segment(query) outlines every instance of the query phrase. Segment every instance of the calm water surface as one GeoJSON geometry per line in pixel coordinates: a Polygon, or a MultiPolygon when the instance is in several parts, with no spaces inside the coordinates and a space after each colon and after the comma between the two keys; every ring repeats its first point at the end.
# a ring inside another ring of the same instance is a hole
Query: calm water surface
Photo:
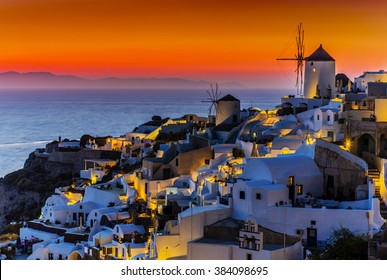
{"type": "MultiPolygon", "coordinates": [[[[0,90],[0,177],[5,175],[22,167],[29,153],[55,139],[61,134],[62,138],[78,139],[84,134],[90,134],[96,136],[104,136],[108,135],[117,136],[122,135],[139,125],[151,119],[152,115],[158,115],[171,118],[180,117],[188,113],[192,113],[207,117],[209,104],[200,102],[208,97],[205,90],[110,90],[106,89],[68,90],[44,90],[0,90]]],[[[229,93],[241,100],[241,108],[247,108],[253,106],[263,109],[273,108],[280,103],[280,97],[289,93],[283,90],[242,90],[224,91],[224,95],[229,93]]]]}

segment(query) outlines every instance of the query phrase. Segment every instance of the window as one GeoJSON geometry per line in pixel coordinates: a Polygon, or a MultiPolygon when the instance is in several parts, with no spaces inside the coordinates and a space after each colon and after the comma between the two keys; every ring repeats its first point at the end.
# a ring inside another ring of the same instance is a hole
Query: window
{"type": "Polygon", "coordinates": [[[240,199],[245,199],[245,192],[244,191],[240,191],[240,195],[239,193],[240,199]]]}
{"type": "Polygon", "coordinates": [[[73,220],[76,221],[77,221],[77,214],[75,213],[73,213],[73,220]]]}
{"type": "Polygon", "coordinates": [[[327,118],[327,121],[330,122],[330,116],[328,114],[327,118]]]}
{"type": "Polygon", "coordinates": [[[250,254],[246,254],[246,260],[252,260],[252,255],[250,254]]]}
{"type": "Polygon", "coordinates": [[[210,160],[209,159],[205,159],[204,163],[205,161],[205,165],[209,165],[210,164],[210,160]]]}
{"type": "Polygon", "coordinates": [[[261,200],[261,193],[256,193],[256,198],[257,200],[261,200]]]}
{"type": "Polygon", "coordinates": [[[95,217],[97,217],[97,212],[95,212],[95,217]]]}
{"type": "Polygon", "coordinates": [[[297,195],[302,195],[303,193],[303,185],[297,185],[297,195]]]}
{"type": "Polygon", "coordinates": [[[48,258],[49,260],[53,260],[53,253],[49,253],[48,256],[48,258]]]}
{"type": "Polygon", "coordinates": [[[317,115],[317,120],[320,120],[320,115],[317,115]]]}
{"type": "Polygon", "coordinates": [[[334,121],[338,121],[339,117],[338,119],[338,114],[335,114],[334,117],[334,121]]]}
{"type": "Polygon", "coordinates": [[[175,160],[175,165],[178,166],[179,166],[179,159],[177,157],[175,160]]]}
{"type": "Polygon", "coordinates": [[[288,185],[294,185],[294,176],[289,176],[288,179],[288,185]]]}
{"type": "Polygon", "coordinates": [[[63,258],[61,253],[60,255],[59,253],[58,260],[62,260],[63,258]]]}

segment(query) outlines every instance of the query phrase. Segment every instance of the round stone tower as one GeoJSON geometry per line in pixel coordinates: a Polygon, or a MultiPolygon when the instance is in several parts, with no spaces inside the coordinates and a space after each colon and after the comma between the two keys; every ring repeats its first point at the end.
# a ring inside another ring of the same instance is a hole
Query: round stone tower
{"type": "Polygon", "coordinates": [[[335,94],[336,90],[335,77],[335,59],[330,55],[323,49],[322,44],[316,51],[306,58],[305,68],[304,91],[304,98],[312,98],[316,97],[323,98],[333,98],[335,94]]]}

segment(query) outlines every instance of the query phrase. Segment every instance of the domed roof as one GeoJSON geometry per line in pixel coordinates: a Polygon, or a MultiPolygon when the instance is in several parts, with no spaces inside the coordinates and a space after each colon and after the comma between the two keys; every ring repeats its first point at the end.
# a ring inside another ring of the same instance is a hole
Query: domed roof
{"type": "Polygon", "coordinates": [[[319,48],[313,53],[310,56],[306,57],[306,60],[309,61],[334,61],[336,60],[323,49],[322,44],[320,44],[319,48]]]}

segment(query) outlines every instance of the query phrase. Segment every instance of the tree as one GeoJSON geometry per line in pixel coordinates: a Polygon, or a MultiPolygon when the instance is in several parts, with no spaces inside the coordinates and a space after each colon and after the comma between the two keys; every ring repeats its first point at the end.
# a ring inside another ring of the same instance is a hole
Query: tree
{"type": "Polygon", "coordinates": [[[237,158],[241,158],[245,157],[244,151],[243,149],[233,148],[232,152],[234,157],[237,158]]]}
{"type": "Polygon", "coordinates": [[[161,121],[162,120],[161,116],[155,115],[154,116],[153,115],[151,119],[153,120],[151,121],[161,121]]]}
{"type": "Polygon", "coordinates": [[[327,240],[325,250],[320,256],[321,259],[330,260],[363,260],[368,258],[367,253],[367,237],[363,235],[356,235],[347,228],[341,228],[336,230],[334,230],[332,234],[327,240]]]}

